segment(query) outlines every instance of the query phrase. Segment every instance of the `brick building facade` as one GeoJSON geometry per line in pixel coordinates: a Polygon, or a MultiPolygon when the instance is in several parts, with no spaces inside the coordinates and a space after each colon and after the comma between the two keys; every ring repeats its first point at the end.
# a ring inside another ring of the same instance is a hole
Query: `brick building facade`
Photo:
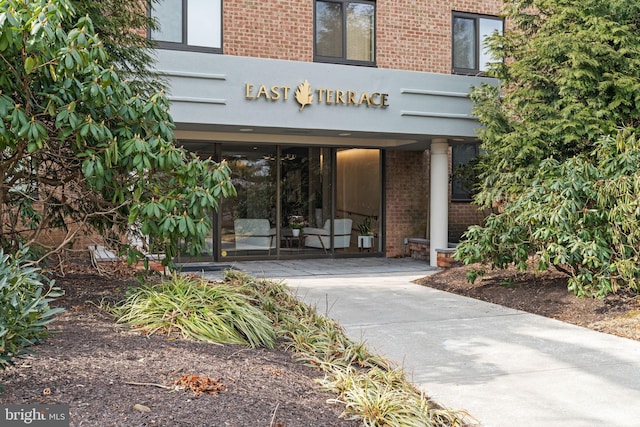
{"type": "Polygon", "coordinates": [[[468,92],[483,81],[481,43],[484,29],[500,27],[500,0],[433,0],[210,0],[210,6],[191,6],[188,0],[183,0],[181,20],[161,2],[152,13],[171,30],[150,34],[158,43],[158,70],[169,78],[171,107],[180,143],[197,152],[228,160],[250,175],[236,177],[241,193],[238,201],[231,202],[214,216],[216,226],[205,259],[274,258],[317,256],[406,256],[406,238],[435,239],[438,247],[457,240],[469,224],[479,223],[485,215],[465,200],[451,200],[451,162],[459,146],[477,144],[468,92]],[[256,245],[240,249],[238,228],[245,219],[261,219],[265,226],[249,240],[256,245]],[[291,238],[288,226],[291,216],[301,216],[311,228],[302,238],[291,238]],[[359,227],[367,217],[373,219],[375,238],[373,248],[364,248],[359,227]],[[352,233],[346,245],[337,243],[339,226],[329,220],[347,220],[352,233]],[[434,168],[433,143],[447,150],[446,176],[441,165],[434,168]],[[210,27],[200,29],[196,15],[216,14],[210,27]],[[298,98],[300,90],[313,101],[306,103],[298,98]],[[329,223],[327,239],[318,230],[329,223]],[[217,41],[192,42],[213,35],[217,41]],[[376,164],[364,169],[361,158],[376,164]],[[182,27],[172,33],[176,19],[182,27]]]}

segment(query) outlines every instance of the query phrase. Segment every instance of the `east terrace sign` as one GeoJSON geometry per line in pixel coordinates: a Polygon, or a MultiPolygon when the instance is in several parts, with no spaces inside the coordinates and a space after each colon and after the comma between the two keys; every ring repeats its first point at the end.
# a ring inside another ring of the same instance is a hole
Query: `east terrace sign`
{"type": "MultiPolygon", "coordinates": [[[[388,101],[388,94],[376,92],[371,93],[346,90],[319,88],[313,90],[306,80],[295,88],[294,97],[300,106],[300,112],[308,105],[312,105],[314,98],[317,104],[355,106],[366,105],[367,107],[380,108],[386,108],[389,106],[388,101]]],[[[257,86],[248,82],[245,86],[245,99],[252,100],[262,99],[273,101],[288,101],[292,87],[288,86],[271,86],[261,85],[257,86]]]]}

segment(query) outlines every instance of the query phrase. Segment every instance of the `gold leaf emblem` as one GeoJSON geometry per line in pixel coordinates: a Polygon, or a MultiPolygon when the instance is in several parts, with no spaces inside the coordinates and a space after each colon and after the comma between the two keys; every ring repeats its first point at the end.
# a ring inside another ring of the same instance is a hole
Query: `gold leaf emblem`
{"type": "Polygon", "coordinates": [[[311,104],[313,100],[313,96],[311,88],[307,80],[306,80],[298,86],[295,92],[295,97],[298,102],[301,106],[300,111],[307,105],[311,104]]]}

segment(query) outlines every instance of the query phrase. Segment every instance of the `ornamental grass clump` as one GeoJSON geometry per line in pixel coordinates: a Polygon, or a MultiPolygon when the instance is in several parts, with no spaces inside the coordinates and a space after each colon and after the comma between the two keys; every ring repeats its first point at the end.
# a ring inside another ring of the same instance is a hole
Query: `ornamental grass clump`
{"type": "Polygon", "coordinates": [[[454,426],[464,426],[464,418],[469,416],[464,412],[445,409],[430,401],[424,393],[418,391],[409,383],[405,379],[403,371],[395,369],[383,369],[375,367],[367,370],[359,369],[352,366],[334,368],[321,382],[322,386],[328,391],[339,394],[339,398],[333,402],[345,404],[345,414],[351,415],[362,420],[363,426],[431,427],[454,426]]]}
{"type": "Polygon", "coordinates": [[[237,288],[223,283],[212,283],[203,279],[174,275],[171,279],[156,285],[147,285],[133,290],[125,300],[112,310],[118,318],[118,322],[129,325],[149,334],[158,333],[173,334],[178,333],[184,338],[200,340],[205,342],[249,345],[255,347],[273,348],[275,344],[275,331],[271,321],[248,295],[237,288]]]}
{"type": "Polygon", "coordinates": [[[387,361],[369,352],[363,343],[354,343],[347,338],[342,327],[334,320],[318,314],[314,308],[298,300],[283,283],[262,279],[256,279],[244,273],[229,270],[225,275],[225,282],[237,287],[243,292],[248,292],[252,299],[259,302],[262,308],[271,319],[277,331],[277,335],[283,338],[285,347],[294,352],[298,360],[315,366],[330,365],[336,365],[347,366],[353,364],[363,367],[388,367],[387,361]]]}
{"type": "Polygon", "coordinates": [[[252,297],[262,308],[271,319],[279,337],[283,339],[283,345],[293,352],[298,360],[321,369],[325,376],[319,381],[326,390],[339,395],[332,402],[345,405],[345,417],[361,420],[364,426],[415,427],[444,427],[463,426],[468,414],[443,408],[431,401],[406,380],[402,371],[391,368],[387,361],[369,351],[363,342],[355,343],[347,338],[342,327],[335,321],[317,313],[315,309],[297,299],[283,283],[254,278],[238,271],[226,271],[224,281],[252,297]]]}

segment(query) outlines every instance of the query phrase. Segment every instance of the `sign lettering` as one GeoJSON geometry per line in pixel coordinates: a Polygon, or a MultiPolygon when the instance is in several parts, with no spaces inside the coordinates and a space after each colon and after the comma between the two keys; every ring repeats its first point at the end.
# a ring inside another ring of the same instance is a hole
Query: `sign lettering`
{"type": "MultiPolygon", "coordinates": [[[[307,80],[299,84],[295,90],[294,98],[300,107],[301,112],[305,107],[314,104],[319,104],[339,106],[363,106],[374,108],[385,108],[389,107],[389,94],[380,92],[372,92],[324,88],[318,88],[312,89],[307,80]]],[[[276,85],[270,86],[263,84],[258,85],[250,83],[245,83],[245,99],[250,100],[258,100],[263,99],[266,101],[277,102],[275,101],[285,102],[289,100],[292,86],[282,86],[276,85]]]]}

